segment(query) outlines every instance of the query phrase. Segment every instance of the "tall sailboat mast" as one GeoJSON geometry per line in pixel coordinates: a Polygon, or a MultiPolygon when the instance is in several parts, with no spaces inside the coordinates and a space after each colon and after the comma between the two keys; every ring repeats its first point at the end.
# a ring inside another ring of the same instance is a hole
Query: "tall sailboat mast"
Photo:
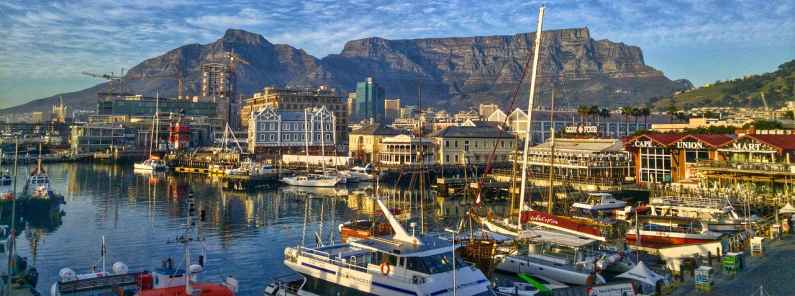
{"type": "Polygon", "coordinates": [[[524,201],[526,196],[527,174],[527,160],[529,147],[532,140],[532,114],[534,102],[536,80],[537,76],[537,71],[538,61],[540,53],[540,49],[543,24],[544,6],[540,6],[535,37],[535,42],[530,87],[529,92],[526,133],[524,144],[521,183],[520,190],[519,215],[517,223],[517,230],[521,230],[521,215],[524,205],[524,201]]]}
{"type": "Polygon", "coordinates": [[[554,208],[553,204],[554,192],[554,182],[555,170],[554,166],[555,162],[555,120],[554,122],[555,95],[554,86],[552,90],[551,101],[550,120],[551,126],[550,130],[551,134],[550,140],[551,142],[550,159],[549,182],[549,187],[547,205],[547,213],[552,214],[554,208]]]}

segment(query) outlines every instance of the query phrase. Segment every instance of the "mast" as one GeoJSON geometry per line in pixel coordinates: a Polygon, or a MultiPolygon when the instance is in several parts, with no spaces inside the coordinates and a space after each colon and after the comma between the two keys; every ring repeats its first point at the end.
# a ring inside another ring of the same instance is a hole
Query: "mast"
{"type": "Polygon", "coordinates": [[[549,184],[549,188],[547,206],[547,210],[548,214],[552,214],[553,210],[554,182],[554,177],[555,171],[554,167],[555,155],[555,134],[554,107],[555,97],[554,86],[552,90],[551,105],[550,119],[551,127],[550,129],[551,133],[551,144],[550,159],[549,184]]]}
{"type": "Polygon", "coordinates": [[[304,111],[305,118],[305,152],[306,156],[305,160],[307,175],[310,171],[309,164],[309,138],[311,134],[309,132],[309,124],[307,110],[310,108],[306,108],[304,111]]]}
{"type": "Polygon", "coordinates": [[[9,249],[7,261],[7,275],[5,288],[7,289],[5,294],[10,296],[11,277],[13,265],[13,261],[15,250],[15,246],[16,232],[15,234],[16,206],[17,194],[16,189],[18,174],[18,160],[19,142],[18,137],[15,137],[15,148],[13,190],[12,212],[11,219],[11,224],[9,236],[9,249]]]}
{"type": "Polygon", "coordinates": [[[537,78],[537,70],[541,41],[543,24],[544,6],[540,6],[539,13],[535,37],[535,41],[531,80],[530,84],[528,104],[527,123],[526,134],[523,153],[522,174],[520,188],[519,218],[517,222],[517,231],[521,230],[521,214],[524,206],[524,202],[526,194],[527,176],[527,160],[529,147],[532,140],[532,114],[534,102],[536,78],[537,78]]]}
{"type": "MultiPolygon", "coordinates": [[[[155,145],[155,149],[159,151],[159,91],[160,90],[156,91],[156,104],[155,117],[154,124],[155,124],[153,137],[156,143],[154,143],[155,145]]],[[[151,155],[151,150],[150,153],[151,155]]]]}
{"type": "Polygon", "coordinates": [[[323,174],[324,175],[326,174],[325,165],[325,147],[324,134],[325,130],[324,127],[324,123],[323,108],[322,108],[317,112],[319,113],[320,121],[320,127],[321,149],[321,166],[323,174]]]}

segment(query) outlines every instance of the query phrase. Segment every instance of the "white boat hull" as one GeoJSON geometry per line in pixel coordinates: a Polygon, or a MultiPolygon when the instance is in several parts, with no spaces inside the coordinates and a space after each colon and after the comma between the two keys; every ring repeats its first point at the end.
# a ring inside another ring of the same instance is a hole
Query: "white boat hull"
{"type": "Polygon", "coordinates": [[[515,273],[524,273],[541,276],[557,281],[568,284],[583,285],[603,284],[605,281],[599,274],[593,273],[586,270],[580,271],[576,271],[556,266],[552,263],[547,264],[535,261],[523,256],[503,256],[497,265],[496,269],[504,272],[515,273]]]}
{"type": "Polygon", "coordinates": [[[284,177],[281,181],[288,185],[294,186],[311,187],[335,187],[339,182],[339,178],[316,179],[312,179],[302,180],[295,177],[284,177]]]}

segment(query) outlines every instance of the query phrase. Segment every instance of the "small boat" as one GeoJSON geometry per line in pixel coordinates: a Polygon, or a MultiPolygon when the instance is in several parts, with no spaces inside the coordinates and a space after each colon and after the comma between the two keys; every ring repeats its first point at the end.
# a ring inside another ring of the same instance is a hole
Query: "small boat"
{"type": "Polygon", "coordinates": [[[50,287],[50,296],[83,295],[90,295],[113,294],[122,291],[126,294],[131,294],[138,290],[138,278],[147,272],[129,273],[127,265],[121,262],[117,262],[112,265],[112,272],[105,271],[106,253],[106,247],[104,238],[103,236],[101,247],[101,258],[102,266],[100,272],[93,266],[91,272],[83,274],[77,274],[72,268],[62,268],[59,272],[58,280],[50,287]]]}
{"type": "Polygon", "coordinates": [[[631,227],[627,232],[625,236],[627,241],[645,243],[650,243],[668,245],[698,244],[718,240],[722,235],[722,233],[711,231],[707,225],[701,221],[689,219],[677,219],[669,218],[664,221],[654,221],[640,222],[640,227],[631,227]]]}
{"type": "Polygon", "coordinates": [[[534,210],[527,210],[522,213],[522,222],[556,230],[574,235],[601,241],[606,241],[606,237],[599,228],[591,224],[568,217],[559,215],[549,214],[545,212],[534,210]]]}
{"type": "Polygon", "coordinates": [[[626,206],[626,202],[619,200],[615,199],[612,194],[606,193],[589,193],[585,202],[577,202],[572,204],[572,208],[578,210],[582,210],[592,212],[604,212],[617,210],[622,209],[626,206]]]}
{"type": "Polygon", "coordinates": [[[547,295],[551,294],[552,290],[568,288],[569,286],[560,282],[541,276],[533,276],[526,274],[518,274],[519,278],[523,280],[523,282],[511,282],[509,285],[497,286],[496,291],[505,295],[526,296],[547,295]]]}
{"type": "Polygon", "coordinates": [[[134,164],[134,170],[143,171],[164,171],[168,169],[168,167],[165,161],[155,156],[150,156],[150,158],[141,162],[134,164]]]}
{"type": "Polygon", "coordinates": [[[343,223],[338,226],[342,242],[348,242],[354,240],[389,235],[394,233],[388,223],[380,222],[376,222],[368,220],[356,220],[343,223]]]}
{"type": "Polygon", "coordinates": [[[651,198],[648,207],[648,216],[664,219],[667,217],[696,219],[701,220],[706,222],[709,230],[720,232],[733,232],[742,230],[748,226],[749,220],[739,217],[731,203],[727,200],[724,201],[711,199],[689,199],[667,196],[669,197],[657,197],[651,198]]]}
{"type": "Polygon", "coordinates": [[[350,177],[360,182],[372,181],[376,178],[373,172],[372,164],[368,164],[364,167],[356,166],[350,169],[350,177]]]}
{"type": "Polygon", "coordinates": [[[4,173],[0,174],[0,201],[9,201],[14,199],[13,180],[11,176],[9,175],[7,169],[4,173]]]}
{"type": "Polygon", "coordinates": [[[316,187],[333,187],[340,183],[340,179],[338,176],[319,174],[308,174],[306,175],[300,175],[288,177],[283,177],[281,181],[289,185],[293,186],[316,187]]]}
{"type": "Polygon", "coordinates": [[[256,163],[249,159],[241,162],[239,166],[235,168],[229,168],[224,170],[224,174],[228,176],[264,176],[273,175],[277,173],[277,171],[272,165],[256,163]]]}
{"type": "Polygon", "coordinates": [[[27,196],[33,198],[47,199],[54,195],[50,187],[50,183],[48,175],[42,164],[41,158],[39,156],[37,167],[33,170],[29,176],[23,189],[23,193],[27,196]]]}

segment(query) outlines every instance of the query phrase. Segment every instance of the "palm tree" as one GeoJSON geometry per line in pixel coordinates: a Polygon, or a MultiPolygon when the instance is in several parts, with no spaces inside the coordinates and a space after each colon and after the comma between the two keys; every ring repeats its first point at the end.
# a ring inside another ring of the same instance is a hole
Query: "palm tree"
{"type": "Polygon", "coordinates": [[[634,123],[637,128],[638,117],[641,115],[641,112],[639,108],[633,107],[631,109],[631,114],[634,118],[634,123]]]}
{"type": "Polygon", "coordinates": [[[610,110],[606,108],[601,108],[599,112],[599,116],[605,119],[609,118],[611,116],[610,114],[610,110]]]}
{"type": "Polygon", "coordinates": [[[647,126],[647,120],[650,115],[650,110],[648,107],[644,107],[640,109],[640,115],[644,117],[644,126],[647,126]]]}
{"type": "Polygon", "coordinates": [[[590,107],[589,107],[585,105],[579,105],[577,109],[577,113],[579,114],[580,118],[580,123],[583,124],[584,124],[584,117],[589,115],[590,107]]]}

